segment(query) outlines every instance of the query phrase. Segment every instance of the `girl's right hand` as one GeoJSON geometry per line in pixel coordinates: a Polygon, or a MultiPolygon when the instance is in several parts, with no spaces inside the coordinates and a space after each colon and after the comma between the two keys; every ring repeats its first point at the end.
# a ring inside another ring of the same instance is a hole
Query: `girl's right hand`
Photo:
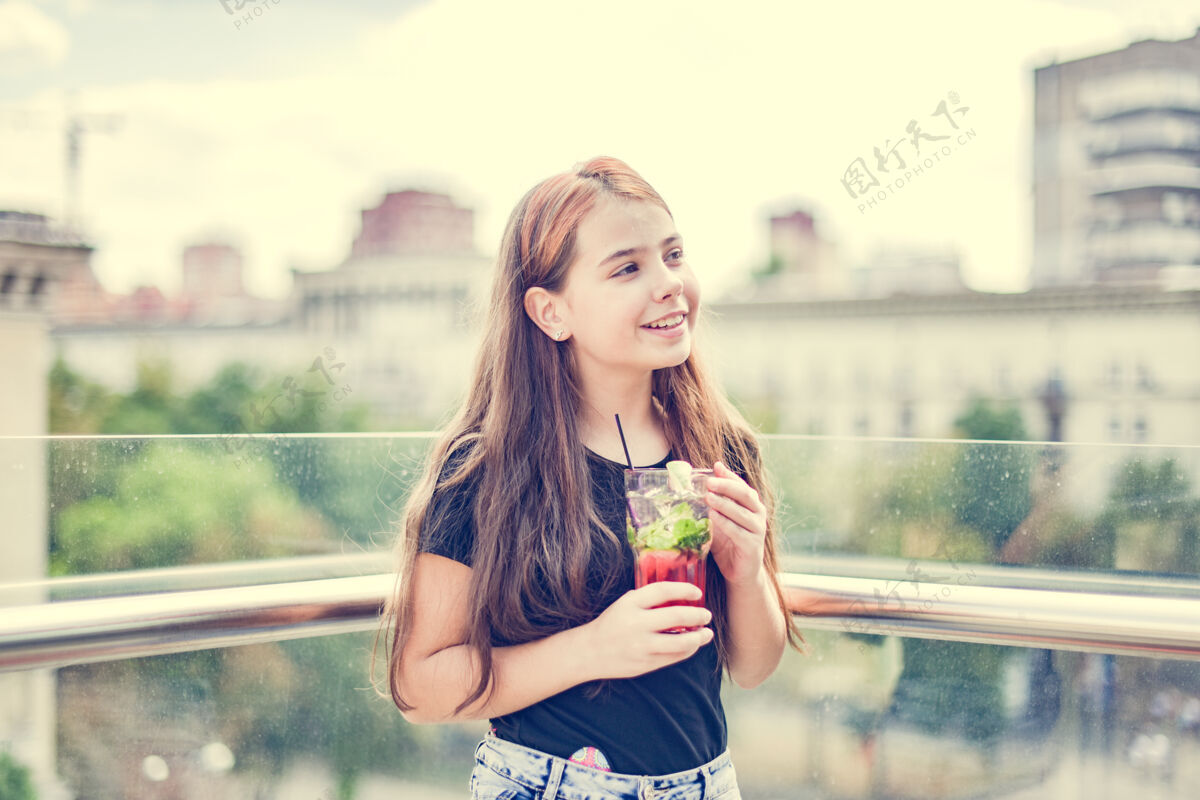
{"type": "Polygon", "coordinates": [[[713,629],[706,627],[713,617],[706,608],[691,606],[675,606],[657,607],[669,602],[699,600],[701,590],[691,583],[662,581],[626,592],[595,619],[580,628],[588,635],[589,655],[597,679],[634,677],[686,659],[713,639],[713,629]],[[666,630],[681,627],[697,629],[678,633],[665,633],[666,630]]]}

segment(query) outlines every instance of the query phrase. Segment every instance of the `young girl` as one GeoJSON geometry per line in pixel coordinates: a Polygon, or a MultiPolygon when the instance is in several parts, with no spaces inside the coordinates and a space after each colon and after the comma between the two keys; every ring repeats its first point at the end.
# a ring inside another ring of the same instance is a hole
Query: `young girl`
{"type": "Polygon", "coordinates": [[[489,718],[492,728],[477,749],[471,788],[475,798],[738,798],[719,691],[722,667],[742,688],[757,686],[777,667],[786,642],[799,642],[778,581],[771,501],[754,435],[700,366],[692,342],[700,311],[698,286],[666,203],[638,174],[616,158],[598,158],[537,184],[515,207],[504,234],[480,353],[465,404],[439,440],[406,509],[396,592],[387,609],[390,695],[408,721],[419,723],[489,718]],[[634,554],[625,540],[623,485],[624,454],[614,416],[619,413],[634,465],[661,467],[672,458],[714,468],[708,487],[712,539],[705,608],[665,603],[699,599],[699,589],[683,582],[661,582],[634,589],[634,554]]]}

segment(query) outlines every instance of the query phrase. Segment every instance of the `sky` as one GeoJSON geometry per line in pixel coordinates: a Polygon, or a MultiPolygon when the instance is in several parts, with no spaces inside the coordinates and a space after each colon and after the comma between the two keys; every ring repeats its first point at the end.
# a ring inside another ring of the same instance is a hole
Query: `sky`
{"type": "Polygon", "coordinates": [[[181,249],[214,238],[234,242],[244,251],[247,289],[262,296],[285,297],[293,269],[328,270],[345,260],[364,208],[376,205],[386,191],[413,188],[445,192],[476,211],[476,247],[493,255],[510,209],[532,184],[597,154],[618,156],[644,175],[667,200],[705,289],[731,288],[766,261],[769,215],[806,207],[847,264],[862,264],[881,249],[956,247],[968,285],[983,291],[1020,291],[1028,286],[1032,226],[1031,161],[1033,69],[1123,47],[1136,39],[1188,39],[1200,25],[1200,4],[1178,0],[1014,0],[988,8],[960,2],[808,4],[745,0],[607,0],[603,4],[548,0],[363,0],[336,4],[314,0],[0,0],[0,208],[65,214],[65,128],[70,108],[90,127],[83,140],[79,203],[101,282],[114,293],[154,283],[170,296],[179,291],[181,249]],[[944,145],[934,165],[900,185],[898,160],[888,160],[893,189],[872,208],[842,180],[856,159],[873,166],[875,147],[915,161],[907,126],[913,119],[931,140],[921,140],[923,158],[944,145]]]}

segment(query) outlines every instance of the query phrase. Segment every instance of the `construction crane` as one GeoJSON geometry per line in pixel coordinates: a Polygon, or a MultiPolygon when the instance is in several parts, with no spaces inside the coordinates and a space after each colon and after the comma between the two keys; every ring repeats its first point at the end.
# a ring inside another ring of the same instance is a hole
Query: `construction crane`
{"type": "Polygon", "coordinates": [[[66,140],[64,223],[70,230],[78,230],[81,223],[81,204],[79,186],[82,155],[82,141],[84,134],[99,133],[111,134],[118,130],[123,120],[119,114],[87,114],[76,111],[77,92],[72,91],[67,94],[65,132],[66,140]]]}
{"type": "MultiPolygon", "coordinates": [[[[65,103],[65,115],[64,128],[65,140],[63,218],[64,227],[77,233],[81,223],[80,177],[82,164],[82,141],[85,134],[100,133],[110,134],[118,130],[123,120],[122,115],[82,113],[77,110],[77,92],[73,90],[68,92],[65,103]]],[[[45,128],[45,124],[38,124],[38,120],[44,118],[45,114],[17,109],[0,110],[0,124],[20,130],[45,128]]]]}

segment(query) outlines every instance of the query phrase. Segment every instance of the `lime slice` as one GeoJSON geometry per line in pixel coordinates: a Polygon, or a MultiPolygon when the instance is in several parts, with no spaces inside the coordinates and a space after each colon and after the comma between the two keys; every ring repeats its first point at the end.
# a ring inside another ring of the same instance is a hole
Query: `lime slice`
{"type": "Polygon", "coordinates": [[[670,461],[665,465],[668,475],[668,486],[671,490],[682,493],[692,491],[692,465],[686,461],[670,461]]]}

